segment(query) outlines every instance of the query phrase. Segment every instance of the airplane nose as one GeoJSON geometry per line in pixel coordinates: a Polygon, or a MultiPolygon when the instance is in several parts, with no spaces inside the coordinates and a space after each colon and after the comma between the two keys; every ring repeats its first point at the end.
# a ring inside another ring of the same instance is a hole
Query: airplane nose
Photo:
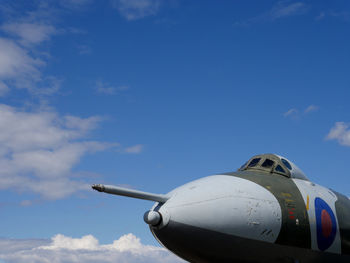
{"type": "MultiPolygon", "coordinates": [[[[272,243],[276,241],[281,227],[281,208],[276,198],[267,190],[261,186],[248,180],[232,176],[222,175],[217,175],[208,177],[192,182],[174,190],[170,199],[159,208],[160,215],[164,210],[168,214],[166,224],[162,223],[162,226],[151,227],[151,231],[162,244],[175,253],[184,257],[195,261],[200,259],[187,258],[185,251],[194,251],[198,250],[198,253],[203,253],[203,247],[207,247],[209,252],[215,247],[219,247],[223,248],[228,246],[223,240],[230,239],[230,245],[234,244],[239,238],[262,241],[272,243]],[[201,243],[201,249],[195,246],[201,243]]],[[[236,248],[240,247],[238,242],[236,248]]]]}

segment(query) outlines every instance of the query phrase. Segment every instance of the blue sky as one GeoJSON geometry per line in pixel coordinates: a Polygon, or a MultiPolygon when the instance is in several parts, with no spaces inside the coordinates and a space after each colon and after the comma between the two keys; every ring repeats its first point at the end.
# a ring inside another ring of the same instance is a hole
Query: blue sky
{"type": "MultiPolygon", "coordinates": [[[[91,244],[91,249],[101,251],[118,239],[130,250],[136,249],[151,262],[156,252],[160,262],[180,262],[164,251],[156,249],[157,244],[142,219],[143,213],[153,205],[149,202],[105,195],[89,190],[91,183],[116,184],[158,193],[165,193],[182,184],[207,175],[235,170],[254,154],[277,153],[295,162],[312,181],[350,195],[347,164],[350,156],[350,50],[350,3],[346,1],[217,1],[104,0],[10,1],[2,0],[0,6],[0,166],[0,211],[2,215],[0,234],[3,249],[0,256],[6,262],[26,262],[37,255],[27,250],[25,260],[21,249],[9,255],[10,247],[20,244],[23,249],[36,247],[48,258],[51,250],[73,244],[91,244]]],[[[122,262],[141,262],[136,258],[127,258],[122,250],[114,251],[110,259],[122,262]]],[[[60,261],[77,262],[62,254],[60,261]]]]}

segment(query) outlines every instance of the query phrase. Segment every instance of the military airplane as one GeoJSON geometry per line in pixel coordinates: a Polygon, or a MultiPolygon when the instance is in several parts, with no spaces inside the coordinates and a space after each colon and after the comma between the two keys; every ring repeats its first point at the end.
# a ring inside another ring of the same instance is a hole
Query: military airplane
{"type": "Polygon", "coordinates": [[[235,172],[223,173],[202,178],[188,183],[177,188],[166,194],[155,194],[109,185],[93,185],[92,188],[101,192],[149,200],[156,202],[152,208],[144,214],[144,220],[149,226],[155,238],[165,247],[186,261],[203,263],[216,262],[252,262],[321,263],[350,262],[350,202],[349,198],[337,192],[311,182],[297,166],[286,158],[273,154],[261,154],[253,157],[235,172]]]}

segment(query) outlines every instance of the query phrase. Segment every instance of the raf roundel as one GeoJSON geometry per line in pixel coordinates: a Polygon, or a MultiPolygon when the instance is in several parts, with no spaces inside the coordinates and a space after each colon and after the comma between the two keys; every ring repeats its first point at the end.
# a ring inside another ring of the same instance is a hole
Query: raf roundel
{"type": "Polygon", "coordinates": [[[320,198],[316,198],[315,201],[316,222],[317,226],[317,238],[318,248],[322,251],[324,251],[328,249],[333,243],[334,242],[337,230],[337,225],[335,216],[332,210],[329,206],[324,200],[320,198]]]}

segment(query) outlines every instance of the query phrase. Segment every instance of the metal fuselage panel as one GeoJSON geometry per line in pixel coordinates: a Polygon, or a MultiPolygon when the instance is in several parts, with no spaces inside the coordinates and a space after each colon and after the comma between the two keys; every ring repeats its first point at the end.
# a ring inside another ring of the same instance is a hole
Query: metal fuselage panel
{"type": "Polygon", "coordinates": [[[289,178],[279,175],[275,175],[267,173],[247,172],[238,172],[233,174],[235,176],[246,179],[256,183],[270,191],[276,198],[281,206],[282,216],[282,227],[276,242],[278,244],[296,247],[309,248],[311,247],[310,223],[308,217],[305,204],[302,196],[294,181],[289,178]]]}
{"type": "Polygon", "coordinates": [[[334,192],[336,195],[338,199],[335,204],[335,207],[337,212],[337,216],[338,222],[341,241],[341,250],[343,254],[345,254],[350,255],[350,202],[349,198],[339,193],[335,192],[334,192]]]}
{"type": "Polygon", "coordinates": [[[304,180],[288,178],[280,175],[261,172],[242,171],[203,178],[180,187],[172,191],[172,197],[163,205],[153,207],[167,218],[163,224],[157,227],[151,227],[152,232],[163,245],[181,257],[191,262],[298,262],[302,263],[325,262],[350,262],[350,202],[348,198],[328,189],[304,180]]]}

